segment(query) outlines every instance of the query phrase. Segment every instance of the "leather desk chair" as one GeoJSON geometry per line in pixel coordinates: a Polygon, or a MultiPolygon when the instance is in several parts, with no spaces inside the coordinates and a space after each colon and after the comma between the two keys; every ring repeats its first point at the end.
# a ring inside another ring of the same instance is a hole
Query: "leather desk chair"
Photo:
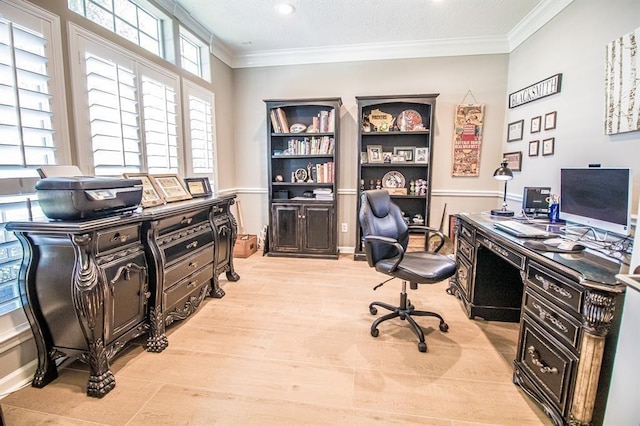
{"type": "Polygon", "coordinates": [[[394,278],[402,279],[402,287],[399,307],[382,302],[372,302],[369,306],[370,314],[377,315],[377,305],[392,312],[376,319],[371,326],[371,336],[378,337],[378,326],[383,322],[397,317],[408,322],[419,340],[418,350],[426,353],[427,347],[422,329],[411,316],[431,316],[440,319],[439,328],[442,332],[448,332],[448,326],[440,314],[433,312],[416,310],[407,298],[406,283],[410,282],[410,289],[417,289],[417,284],[426,284],[437,283],[454,275],[456,267],[455,262],[448,257],[437,253],[444,243],[445,237],[440,231],[424,226],[413,225],[409,227],[403,219],[401,211],[391,200],[389,193],[385,190],[371,190],[363,192],[359,219],[363,237],[363,246],[369,266],[373,267],[379,272],[392,277],[376,286],[374,290],[394,278]],[[434,251],[406,252],[409,239],[409,230],[422,230],[428,238],[427,232],[438,236],[441,240],[434,251]]]}

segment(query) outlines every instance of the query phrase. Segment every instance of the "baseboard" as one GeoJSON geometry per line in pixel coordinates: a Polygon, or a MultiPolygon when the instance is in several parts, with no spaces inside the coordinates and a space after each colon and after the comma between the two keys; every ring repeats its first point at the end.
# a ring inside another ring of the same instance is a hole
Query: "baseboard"
{"type": "Polygon", "coordinates": [[[6,396],[30,384],[33,379],[38,363],[37,359],[35,359],[11,373],[0,380],[0,400],[6,396]]]}

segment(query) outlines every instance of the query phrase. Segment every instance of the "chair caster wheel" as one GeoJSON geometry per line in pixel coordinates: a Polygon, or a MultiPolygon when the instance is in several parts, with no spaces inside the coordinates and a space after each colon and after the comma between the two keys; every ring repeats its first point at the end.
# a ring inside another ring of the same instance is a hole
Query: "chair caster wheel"
{"type": "Polygon", "coordinates": [[[370,306],[370,311],[371,315],[376,315],[378,311],[377,312],[377,308],[372,306],[371,308],[370,306]]]}
{"type": "Polygon", "coordinates": [[[425,342],[419,342],[418,344],[418,348],[420,352],[426,352],[427,350],[427,346],[425,342]]]}
{"type": "Polygon", "coordinates": [[[372,329],[371,332],[371,336],[376,337],[378,337],[379,333],[379,330],[377,329],[372,329]]]}
{"type": "Polygon", "coordinates": [[[448,324],[443,322],[441,324],[440,322],[439,328],[441,332],[447,332],[449,328],[448,324]]]}

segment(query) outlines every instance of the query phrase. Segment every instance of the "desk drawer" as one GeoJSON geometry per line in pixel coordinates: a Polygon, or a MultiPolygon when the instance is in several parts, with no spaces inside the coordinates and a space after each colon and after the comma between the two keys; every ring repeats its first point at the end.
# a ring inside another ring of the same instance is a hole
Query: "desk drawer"
{"type": "Polygon", "coordinates": [[[458,245],[457,249],[458,254],[462,254],[469,262],[472,262],[474,258],[473,256],[474,254],[474,246],[465,240],[463,239],[458,239],[458,245]]]}
{"type": "Polygon", "coordinates": [[[208,245],[183,260],[185,261],[178,262],[166,270],[164,277],[164,283],[165,287],[171,286],[178,281],[189,275],[208,263],[212,262],[214,257],[214,245],[208,245]]]}
{"type": "Polygon", "coordinates": [[[573,347],[577,352],[580,333],[580,323],[574,318],[567,315],[559,308],[548,302],[528,286],[525,291],[525,296],[523,305],[526,312],[539,321],[542,327],[551,333],[556,337],[573,347]]]}
{"type": "Polygon", "coordinates": [[[521,368],[540,389],[547,398],[551,401],[566,415],[572,378],[577,368],[577,357],[564,348],[560,343],[540,332],[531,318],[524,314],[521,333],[521,345],[519,349],[517,362],[521,368]]]}
{"type": "Polygon", "coordinates": [[[213,233],[211,227],[206,227],[203,229],[196,233],[189,235],[188,238],[181,238],[163,248],[164,252],[166,264],[169,264],[181,257],[186,256],[190,256],[199,249],[204,246],[213,242],[213,233]]]}
{"type": "Polygon", "coordinates": [[[478,232],[477,239],[477,243],[483,244],[485,246],[490,250],[521,270],[524,270],[526,258],[522,255],[498,243],[497,243],[485,235],[478,232]]]}
{"type": "Polygon", "coordinates": [[[475,232],[475,228],[471,227],[471,226],[464,222],[460,222],[459,230],[459,234],[458,235],[462,238],[473,244],[474,240],[475,232]]]}
{"type": "Polygon", "coordinates": [[[172,286],[164,292],[164,305],[165,315],[177,306],[180,310],[190,296],[196,296],[200,291],[203,286],[209,283],[213,276],[213,262],[192,275],[172,286]]]}
{"type": "Polygon", "coordinates": [[[136,224],[134,225],[110,229],[105,232],[101,231],[97,232],[97,254],[101,254],[125,245],[140,242],[140,224],[136,224]]]}
{"type": "Polygon", "coordinates": [[[194,226],[198,224],[209,220],[209,208],[185,213],[160,220],[158,226],[158,231],[161,235],[191,226],[194,226]]]}
{"type": "Polygon", "coordinates": [[[465,299],[470,300],[471,284],[473,282],[472,278],[473,270],[470,263],[466,261],[463,257],[458,256],[456,260],[456,274],[455,278],[461,290],[463,290],[465,299]]]}
{"type": "Polygon", "coordinates": [[[580,315],[583,301],[583,291],[571,285],[569,280],[544,268],[536,263],[532,262],[528,265],[527,276],[527,280],[528,284],[537,289],[549,300],[561,307],[569,308],[568,313],[575,316],[580,315]]]}

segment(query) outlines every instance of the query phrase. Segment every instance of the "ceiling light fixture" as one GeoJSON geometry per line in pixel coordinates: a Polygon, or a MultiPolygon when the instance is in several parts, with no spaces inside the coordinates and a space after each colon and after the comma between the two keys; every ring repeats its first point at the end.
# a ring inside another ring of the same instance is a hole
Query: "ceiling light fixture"
{"type": "Polygon", "coordinates": [[[294,6],[288,3],[280,3],[275,6],[276,11],[281,14],[285,15],[293,13],[295,10],[294,6]]]}

